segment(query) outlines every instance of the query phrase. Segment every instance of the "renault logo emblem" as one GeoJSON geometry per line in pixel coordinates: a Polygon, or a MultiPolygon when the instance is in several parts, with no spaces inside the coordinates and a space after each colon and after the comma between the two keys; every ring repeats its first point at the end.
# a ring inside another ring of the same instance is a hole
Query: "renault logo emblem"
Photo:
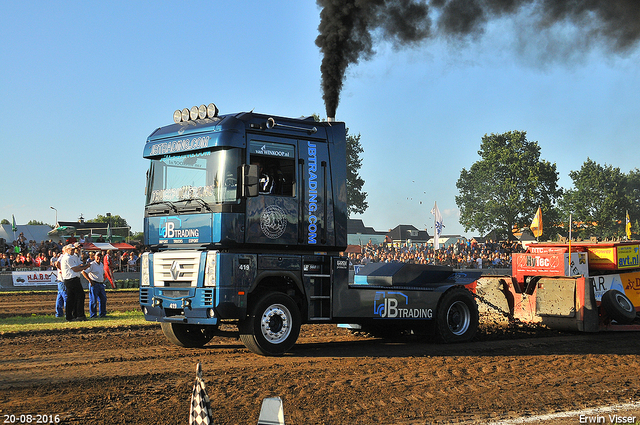
{"type": "Polygon", "coordinates": [[[173,279],[173,280],[177,280],[180,276],[180,267],[177,261],[173,261],[173,262],[170,268],[170,272],[173,279]]]}

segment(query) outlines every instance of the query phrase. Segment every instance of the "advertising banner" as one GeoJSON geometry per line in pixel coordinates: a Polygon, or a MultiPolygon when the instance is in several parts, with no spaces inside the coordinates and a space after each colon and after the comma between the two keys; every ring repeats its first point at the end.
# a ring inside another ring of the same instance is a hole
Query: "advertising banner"
{"type": "Polygon", "coordinates": [[[617,258],[618,268],[622,269],[629,268],[637,268],[639,264],[639,245],[625,245],[616,247],[617,249],[617,258]]]}
{"type": "Polygon", "coordinates": [[[524,282],[526,277],[531,276],[574,276],[581,275],[588,276],[589,265],[587,253],[581,252],[573,252],[569,260],[569,253],[541,253],[537,254],[529,253],[516,253],[512,254],[512,268],[513,274],[520,282],[524,282]]]}
{"type": "Polygon", "coordinates": [[[594,276],[589,278],[594,290],[596,301],[601,301],[602,295],[607,291],[613,289],[623,292],[637,308],[640,306],[640,273],[636,272],[626,273],[594,276]]]}
{"type": "Polygon", "coordinates": [[[615,247],[611,246],[609,247],[589,247],[588,251],[589,253],[589,262],[592,268],[600,270],[605,269],[616,269],[615,251],[615,247]]]}
{"type": "Polygon", "coordinates": [[[588,247],[589,257],[589,261],[591,268],[599,270],[611,270],[637,268],[639,263],[639,245],[635,244],[626,244],[622,245],[614,245],[603,247],[588,247]]]}
{"type": "Polygon", "coordinates": [[[56,272],[52,271],[12,271],[13,286],[24,286],[47,285],[57,285],[57,277],[56,272]]]}
{"type": "Polygon", "coordinates": [[[566,263],[564,254],[541,254],[519,253],[514,253],[512,256],[513,271],[515,275],[540,276],[562,276],[566,275],[565,272],[566,263]]]}

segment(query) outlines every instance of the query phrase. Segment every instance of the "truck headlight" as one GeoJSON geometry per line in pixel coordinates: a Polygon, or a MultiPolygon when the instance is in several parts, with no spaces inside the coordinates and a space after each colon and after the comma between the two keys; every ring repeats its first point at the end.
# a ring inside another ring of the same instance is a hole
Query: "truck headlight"
{"type": "Polygon", "coordinates": [[[143,253],[141,259],[141,278],[140,282],[141,286],[149,286],[150,284],[149,273],[149,253],[143,253]]]}
{"type": "Polygon", "coordinates": [[[216,286],[216,260],[218,253],[217,251],[208,251],[207,254],[206,260],[205,273],[204,286],[216,286]]]}

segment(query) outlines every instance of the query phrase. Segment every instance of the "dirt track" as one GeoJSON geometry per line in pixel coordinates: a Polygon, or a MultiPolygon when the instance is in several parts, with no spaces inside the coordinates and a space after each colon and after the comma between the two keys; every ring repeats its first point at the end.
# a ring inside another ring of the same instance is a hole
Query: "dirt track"
{"type": "MultiPolygon", "coordinates": [[[[521,332],[501,334],[484,327],[476,342],[447,346],[409,338],[389,341],[354,336],[331,325],[303,327],[301,337],[291,353],[279,358],[260,357],[248,352],[235,336],[233,327],[222,328],[232,338],[216,337],[203,349],[185,349],[168,344],[158,326],[120,329],[99,329],[1,336],[0,341],[0,414],[15,415],[35,414],[60,415],[63,424],[186,424],[197,360],[201,360],[216,424],[256,424],[262,398],[276,396],[283,398],[286,424],[377,424],[482,423],[563,411],[640,401],[640,335],[636,333],[567,334],[548,332],[535,336],[521,332]]],[[[55,293],[15,296],[0,293],[0,318],[9,315],[8,306],[30,305],[40,313],[43,304],[50,315],[56,297],[55,293]]],[[[109,293],[110,310],[137,308],[137,292],[109,293]]],[[[578,413],[563,419],[545,423],[579,424],[578,413]]],[[[614,409],[610,414],[635,414],[640,421],[640,411],[614,409]]]]}

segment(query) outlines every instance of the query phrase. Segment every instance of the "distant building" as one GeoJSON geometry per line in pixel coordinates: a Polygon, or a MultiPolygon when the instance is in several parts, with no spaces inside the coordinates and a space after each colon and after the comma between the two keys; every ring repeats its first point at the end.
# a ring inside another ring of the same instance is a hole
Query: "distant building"
{"type": "MultiPolygon", "coordinates": [[[[347,227],[348,233],[348,244],[352,247],[366,245],[370,240],[372,244],[391,243],[398,245],[407,244],[426,244],[433,245],[434,238],[430,236],[427,230],[421,230],[412,225],[399,225],[392,229],[386,232],[377,231],[370,227],[365,226],[362,220],[358,219],[349,219],[347,227]]],[[[460,235],[441,235],[439,239],[440,246],[445,248],[459,240],[466,242],[468,239],[460,235]]]]}
{"type": "Polygon", "coordinates": [[[402,244],[406,243],[410,244],[417,243],[422,243],[426,244],[431,238],[426,230],[420,230],[412,225],[398,225],[387,233],[388,238],[395,244],[402,244]]]}
{"type": "Polygon", "coordinates": [[[366,227],[361,219],[348,219],[347,228],[347,234],[348,232],[347,241],[348,245],[359,245],[357,246],[366,245],[370,240],[372,244],[377,244],[384,243],[386,239],[386,233],[384,232],[375,231],[372,227],[366,227]]]}
{"type": "MultiPolygon", "coordinates": [[[[439,246],[442,248],[446,248],[453,244],[457,243],[459,241],[467,242],[467,238],[463,236],[459,235],[441,235],[439,238],[439,246]]],[[[431,237],[428,243],[429,245],[433,245],[434,243],[434,237],[431,237]]]]}
{"type": "MultiPolygon", "coordinates": [[[[105,242],[108,237],[109,229],[106,223],[85,222],[84,220],[73,222],[59,221],[56,228],[52,230],[49,234],[58,236],[67,242],[73,242],[83,240],[87,242],[105,242]]],[[[124,239],[122,236],[111,235],[114,241],[120,241],[124,239]]]]}

